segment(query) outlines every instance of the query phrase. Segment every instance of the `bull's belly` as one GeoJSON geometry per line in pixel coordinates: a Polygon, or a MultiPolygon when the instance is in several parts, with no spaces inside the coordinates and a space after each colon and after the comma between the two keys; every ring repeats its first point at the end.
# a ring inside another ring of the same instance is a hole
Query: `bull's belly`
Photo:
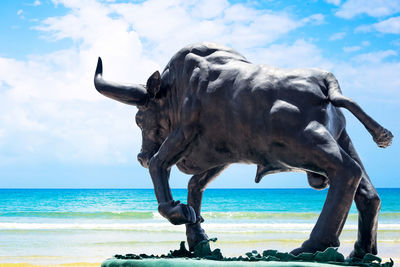
{"type": "Polygon", "coordinates": [[[216,167],[221,166],[227,165],[235,162],[235,161],[226,157],[222,157],[218,159],[214,158],[216,157],[215,153],[210,152],[206,153],[202,153],[198,151],[188,154],[184,157],[176,164],[179,170],[184,173],[194,175],[203,173],[206,171],[216,167]],[[217,160],[210,160],[215,159],[217,160]]]}
{"type": "Polygon", "coordinates": [[[179,170],[187,174],[199,174],[216,167],[226,166],[234,163],[255,164],[263,164],[267,158],[274,158],[267,153],[268,148],[268,143],[259,144],[257,149],[247,142],[243,140],[238,142],[231,142],[224,140],[216,140],[215,136],[213,139],[211,137],[201,136],[190,146],[182,159],[176,164],[179,170]],[[254,153],[258,149],[258,152],[254,154],[254,153]]]}
{"type": "Polygon", "coordinates": [[[277,158],[273,159],[271,156],[266,154],[257,159],[253,158],[229,158],[229,155],[226,155],[218,160],[212,162],[208,160],[198,160],[207,156],[213,158],[219,153],[214,151],[214,153],[209,151],[207,155],[198,153],[193,153],[188,155],[181,160],[177,165],[178,169],[184,173],[192,175],[201,174],[207,171],[216,167],[225,166],[235,163],[254,164],[258,166],[258,171],[262,172],[262,176],[282,172],[299,171],[299,169],[283,164],[277,158]]]}
{"type": "Polygon", "coordinates": [[[180,162],[176,164],[179,170],[184,173],[187,174],[193,175],[200,174],[211,168],[208,168],[204,166],[200,166],[203,164],[198,164],[198,163],[191,160],[187,158],[183,158],[180,162]]]}
{"type": "Polygon", "coordinates": [[[187,152],[181,160],[176,164],[179,170],[187,174],[199,174],[216,167],[225,166],[234,163],[243,162],[250,163],[254,163],[245,159],[245,158],[240,151],[234,149],[230,146],[225,148],[218,143],[206,142],[202,142],[205,140],[200,138],[189,147],[187,152]]]}

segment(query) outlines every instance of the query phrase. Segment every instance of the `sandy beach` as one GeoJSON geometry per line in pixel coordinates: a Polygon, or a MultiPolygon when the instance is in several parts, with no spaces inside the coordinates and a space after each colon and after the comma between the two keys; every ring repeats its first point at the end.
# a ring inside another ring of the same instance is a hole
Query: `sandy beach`
{"type": "MultiPolygon", "coordinates": [[[[101,241],[96,243],[94,247],[88,248],[75,256],[65,251],[60,253],[59,248],[47,248],[47,253],[54,255],[46,255],[46,251],[42,248],[42,255],[32,256],[28,255],[14,256],[0,256],[0,266],[68,266],[99,266],[102,261],[116,254],[125,254],[130,253],[165,254],[172,249],[178,249],[179,241],[184,238],[184,227],[171,227],[170,225],[161,223],[156,226],[152,223],[137,225],[136,231],[133,225],[131,230],[103,230],[101,241]],[[149,233],[148,228],[153,229],[157,227],[157,233],[149,233]],[[54,256],[55,250],[63,256],[54,256]]],[[[268,224],[242,225],[236,224],[224,225],[211,223],[204,226],[210,237],[218,236],[219,240],[211,246],[215,248],[219,247],[225,256],[238,256],[255,249],[260,252],[267,249],[276,249],[283,252],[287,252],[299,245],[307,238],[310,226],[294,225],[290,228],[283,225],[275,226],[268,224]]],[[[387,231],[383,230],[378,233],[383,240],[379,242],[379,255],[385,262],[392,258],[396,263],[400,263],[400,247],[398,242],[384,239],[387,231]]],[[[343,230],[340,252],[346,256],[351,251],[356,233],[353,228],[348,226],[343,230]]],[[[75,236],[84,234],[71,233],[75,236]]],[[[91,234],[86,232],[85,236],[91,234]]]]}

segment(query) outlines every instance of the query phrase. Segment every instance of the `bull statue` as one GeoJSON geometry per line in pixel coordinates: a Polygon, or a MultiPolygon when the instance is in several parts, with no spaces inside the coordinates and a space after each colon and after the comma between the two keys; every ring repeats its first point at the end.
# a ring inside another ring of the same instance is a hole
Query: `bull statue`
{"type": "Polygon", "coordinates": [[[357,103],[342,94],[337,80],[330,72],[318,69],[297,69],[289,70],[251,63],[239,53],[227,47],[211,43],[201,43],[186,46],[174,55],[161,74],[157,71],[148,78],[146,85],[124,85],[103,80],[102,60],[98,60],[94,81],[96,89],[102,94],[117,101],[137,107],[136,122],[142,131],[142,148],[137,158],[142,166],[149,169],[158,203],[158,212],[174,225],[185,224],[188,243],[191,250],[201,241],[208,238],[202,227],[201,204],[204,190],[226,167],[233,163],[257,164],[257,171],[255,179],[257,183],[267,174],[292,171],[302,171],[306,173],[311,187],[317,189],[329,188],[325,204],[309,237],[301,246],[290,253],[296,255],[306,252],[322,251],[329,247],[338,247],[340,235],[351,205],[354,198],[359,213],[358,226],[358,237],[350,256],[362,257],[367,253],[377,254],[377,220],[380,207],[380,199],[345,129],[345,118],[339,108],[346,108],[361,122],[372,136],[377,145],[384,148],[390,145],[393,135],[364,112],[357,103]],[[174,164],[184,173],[193,175],[188,184],[187,205],[173,199],[169,183],[170,169],[174,164]]]}

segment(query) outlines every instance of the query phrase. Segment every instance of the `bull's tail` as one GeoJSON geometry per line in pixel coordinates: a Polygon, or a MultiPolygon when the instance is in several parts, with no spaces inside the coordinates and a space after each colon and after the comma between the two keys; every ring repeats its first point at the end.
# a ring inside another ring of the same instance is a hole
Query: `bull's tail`
{"type": "Polygon", "coordinates": [[[362,123],[371,135],[376,144],[380,147],[385,148],[391,145],[393,136],[391,132],[382,126],[362,110],[362,108],[353,100],[347,97],[342,95],[338,82],[332,73],[328,73],[325,79],[328,90],[328,97],[330,101],[334,106],[346,108],[348,110],[362,123]]]}

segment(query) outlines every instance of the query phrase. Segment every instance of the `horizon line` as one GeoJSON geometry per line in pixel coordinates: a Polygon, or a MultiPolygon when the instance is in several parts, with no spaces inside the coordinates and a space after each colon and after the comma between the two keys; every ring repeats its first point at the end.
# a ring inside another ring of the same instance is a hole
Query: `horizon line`
{"type": "MultiPolygon", "coordinates": [[[[67,190],[81,190],[85,189],[90,190],[154,190],[154,188],[74,188],[62,187],[56,188],[58,187],[40,188],[26,188],[22,187],[12,188],[4,188],[0,187],[0,190],[20,190],[24,189],[31,190],[54,190],[58,189],[67,190]]],[[[257,188],[245,188],[247,187],[239,188],[222,188],[217,187],[219,188],[208,188],[205,190],[213,190],[215,189],[220,190],[220,189],[227,190],[239,190],[243,189],[252,190],[275,189],[310,189],[318,191],[325,191],[325,189],[321,190],[317,190],[310,187],[289,187],[257,188]]],[[[376,189],[400,189],[400,187],[376,187],[376,189]]],[[[171,188],[171,190],[174,190],[179,189],[179,190],[183,189],[187,190],[187,188],[180,187],[178,188],[171,188]]]]}

